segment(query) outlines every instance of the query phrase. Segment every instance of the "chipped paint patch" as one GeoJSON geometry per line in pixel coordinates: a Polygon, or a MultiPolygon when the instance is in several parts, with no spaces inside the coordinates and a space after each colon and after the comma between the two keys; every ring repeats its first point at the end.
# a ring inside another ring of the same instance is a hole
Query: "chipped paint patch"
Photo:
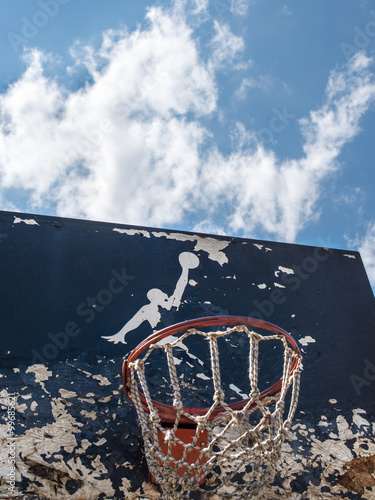
{"type": "Polygon", "coordinates": [[[279,283],[275,282],[274,281],[274,286],[278,288],[286,288],[285,286],[279,283]]]}
{"type": "Polygon", "coordinates": [[[111,383],[108,379],[108,378],[101,376],[103,375],[95,374],[97,375],[92,375],[92,377],[94,380],[98,380],[100,386],[106,386],[111,385],[111,383]]]}
{"type": "Polygon", "coordinates": [[[188,241],[197,242],[194,248],[194,252],[203,251],[207,253],[209,259],[218,262],[221,266],[226,263],[228,263],[228,259],[226,255],[222,250],[223,250],[229,245],[230,241],[225,241],[216,239],[209,237],[203,237],[195,235],[188,235],[180,233],[173,233],[171,234],[163,232],[152,232],[153,236],[158,237],[164,237],[168,239],[172,239],[178,241],[188,241]]]}
{"type": "Polygon", "coordinates": [[[259,284],[256,286],[260,289],[266,289],[267,286],[264,282],[263,284],[259,284]]]}
{"type": "Polygon", "coordinates": [[[202,373],[198,373],[196,376],[198,377],[196,378],[199,378],[203,380],[210,380],[210,377],[207,376],[202,373]]]}
{"type": "Polygon", "coordinates": [[[40,225],[33,219],[22,219],[15,216],[14,217],[14,224],[17,224],[22,222],[26,224],[27,225],[40,225]]]}
{"type": "Polygon", "coordinates": [[[94,411],[81,410],[80,413],[83,416],[92,420],[96,420],[97,416],[96,417],[96,412],[94,411]]]}
{"type": "Polygon", "coordinates": [[[148,231],[142,230],[130,229],[126,229],[114,228],[113,231],[121,234],[125,234],[133,236],[134,235],[139,235],[145,237],[150,238],[150,234],[148,231]]]}
{"type": "Polygon", "coordinates": [[[246,399],[248,396],[241,391],[236,385],[231,383],[229,386],[229,388],[237,394],[243,399],[246,399]]]}
{"type": "Polygon", "coordinates": [[[50,393],[45,389],[45,384],[44,382],[49,379],[49,378],[52,374],[52,371],[49,371],[45,365],[39,364],[35,364],[33,365],[28,367],[25,373],[34,373],[36,383],[40,383],[40,384],[43,389],[46,393],[50,393]]]}
{"type": "Polygon", "coordinates": [[[189,285],[192,286],[196,286],[198,283],[194,280],[193,279],[189,279],[189,285]]]}
{"type": "Polygon", "coordinates": [[[337,400],[335,399],[331,399],[330,398],[329,403],[334,404],[338,403],[337,402],[337,400]]]}
{"type": "Polygon", "coordinates": [[[347,257],[352,259],[356,259],[356,256],[352,254],[343,254],[344,257],[347,257]]]}
{"type": "Polygon", "coordinates": [[[25,373],[34,373],[36,382],[41,382],[47,380],[52,375],[52,371],[49,371],[45,365],[39,364],[35,364],[29,367],[28,367],[25,373]]]}
{"type": "Polygon", "coordinates": [[[59,393],[61,394],[61,397],[66,398],[75,398],[77,397],[77,393],[74,391],[70,391],[63,389],[59,389],[59,393]]]}
{"type": "Polygon", "coordinates": [[[281,266],[278,266],[278,269],[282,272],[288,274],[294,274],[294,270],[292,269],[281,266]]]}
{"type": "Polygon", "coordinates": [[[316,341],[315,339],[310,336],[306,336],[306,337],[299,339],[298,341],[301,345],[306,346],[310,343],[315,343],[316,341]]]}
{"type": "MultiPolygon", "coordinates": [[[[349,492],[356,495],[361,494],[361,499],[371,500],[375,499],[375,479],[374,472],[375,443],[371,434],[363,433],[355,424],[350,426],[343,416],[339,415],[336,420],[340,435],[334,434],[335,421],[329,421],[326,416],[321,415],[321,423],[325,425],[318,429],[307,428],[305,424],[299,421],[294,424],[282,449],[282,458],[278,470],[280,486],[270,486],[264,489],[260,498],[267,500],[281,500],[286,498],[296,500],[303,498],[315,499],[334,498],[346,498],[349,492]],[[303,450],[309,450],[307,455],[303,450]],[[320,481],[316,480],[317,474],[320,481]]],[[[352,415],[365,414],[361,409],[352,415]]]]}

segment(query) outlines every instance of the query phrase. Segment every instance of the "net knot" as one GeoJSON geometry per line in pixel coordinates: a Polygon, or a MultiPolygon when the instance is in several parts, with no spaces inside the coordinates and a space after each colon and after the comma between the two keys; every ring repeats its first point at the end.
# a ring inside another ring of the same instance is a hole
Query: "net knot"
{"type": "Polygon", "coordinates": [[[225,397],[223,390],[222,391],[221,389],[216,391],[213,397],[214,402],[217,403],[221,403],[224,399],[224,395],[225,397]]]}
{"type": "Polygon", "coordinates": [[[279,411],[283,412],[284,408],[285,408],[285,404],[284,401],[280,400],[279,400],[276,405],[276,410],[279,411]]]}
{"type": "Polygon", "coordinates": [[[244,413],[241,411],[234,411],[232,415],[232,422],[236,425],[240,425],[244,420],[244,413]]]}
{"type": "Polygon", "coordinates": [[[176,398],[173,401],[173,405],[177,410],[181,410],[183,409],[183,405],[181,400],[176,398]]]}
{"type": "Polygon", "coordinates": [[[154,425],[159,423],[160,421],[158,413],[154,411],[151,412],[149,417],[151,421],[154,425]]]}
{"type": "Polygon", "coordinates": [[[258,399],[260,395],[260,392],[258,388],[254,389],[250,392],[250,398],[254,399],[258,399]]]}

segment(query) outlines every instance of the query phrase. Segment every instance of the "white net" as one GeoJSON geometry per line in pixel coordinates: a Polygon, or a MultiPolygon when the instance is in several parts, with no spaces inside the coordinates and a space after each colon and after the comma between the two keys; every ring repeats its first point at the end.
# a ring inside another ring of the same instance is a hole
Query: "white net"
{"type": "Polygon", "coordinates": [[[141,426],[144,442],[144,449],[150,473],[161,488],[164,499],[194,498],[251,498],[273,479],[283,443],[295,412],[298,400],[301,365],[301,356],[297,350],[291,348],[283,333],[263,334],[256,332],[244,325],[236,325],[225,330],[205,332],[192,327],[172,342],[156,343],[149,345],[142,358],[129,362],[128,367],[130,371],[129,394],[135,406],[141,426]],[[177,374],[174,352],[189,335],[199,335],[209,343],[212,379],[214,392],[211,407],[196,409],[184,407],[181,395],[180,379],[177,374]],[[218,339],[233,334],[246,335],[249,340],[249,378],[250,390],[247,399],[239,404],[226,404],[221,378],[218,339]],[[167,407],[169,418],[165,423],[166,406],[158,404],[152,399],[146,379],[145,368],[148,358],[155,349],[161,349],[166,357],[173,396],[173,406],[167,407]],[[259,344],[267,341],[281,341],[284,351],[283,372],[281,380],[270,389],[261,393],[258,388],[259,358],[259,344]],[[286,397],[289,387],[288,411],[284,419],[286,397]]]}

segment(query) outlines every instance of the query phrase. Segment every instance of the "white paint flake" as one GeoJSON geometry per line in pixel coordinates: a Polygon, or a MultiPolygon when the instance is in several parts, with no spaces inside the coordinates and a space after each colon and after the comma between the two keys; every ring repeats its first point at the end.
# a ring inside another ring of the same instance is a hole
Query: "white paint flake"
{"type": "Polygon", "coordinates": [[[111,383],[108,379],[108,378],[101,376],[103,375],[92,375],[92,378],[99,381],[99,385],[102,386],[106,386],[111,385],[111,383]]]}
{"type": "Polygon", "coordinates": [[[198,284],[195,280],[191,279],[189,281],[189,285],[192,286],[196,286],[198,284]]]}
{"type": "Polygon", "coordinates": [[[228,263],[228,259],[226,255],[222,250],[228,246],[230,242],[212,238],[213,237],[203,237],[195,235],[190,235],[178,233],[153,232],[152,234],[156,237],[164,237],[168,239],[172,239],[178,241],[189,241],[196,242],[194,250],[195,252],[202,251],[207,252],[209,259],[218,262],[221,266],[226,263],[228,263]]]}
{"type": "Polygon", "coordinates": [[[369,422],[359,414],[363,413],[361,414],[367,414],[361,409],[354,409],[353,412],[353,423],[359,427],[359,428],[363,428],[367,427],[370,428],[371,426],[370,422],[369,422]]]}
{"type": "Polygon", "coordinates": [[[59,389],[59,392],[62,398],[67,399],[71,398],[75,398],[77,397],[77,393],[74,391],[70,391],[63,389],[59,389]]]}
{"type": "Polygon", "coordinates": [[[294,270],[292,269],[281,266],[278,266],[278,269],[282,272],[288,274],[294,274],[294,270]]]}
{"type": "Polygon", "coordinates": [[[125,234],[133,236],[134,235],[139,235],[145,237],[150,238],[150,234],[148,231],[137,229],[125,229],[115,228],[112,230],[121,234],[125,234]]]}
{"type": "Polygon", "coordinates": [[[49,379],[48,378],[52,375],[52,371],[48,371],[47,367],[45,365],[41,364],[35,364],[33,365],[28,367],[25,373],[34,373],[36,382],[39,383],[45,392],[49,393],[45,388],[45,386],[44,381],[49,379]]]}
{"type": "Polygon", "coordinates": [[[264,245],[260,244],[258,244],[254,243],[253,245],[260,250],[262,249],[264,245]]]}
{"type": "Polygon", "coordinates": [[[338,403],[337,402],[337,400],[335,399],[331,399],[330,398],[329,403],[334,404],[338,403]]]}
{"type": "Polygon", "coordinates": [[[280,284],[276,282],[274,282],[274,286],[280,288],[287,288],[285,286],[280,284]]]}
{"type": "Polygon", "coordinates": [[[352,259],[356,259],[356,256],[352,254],[343,254],[344,257],[347,257],[352,259]]]}
{"type": "Polygon", "coordinates": [[[256,286],[260,289],[264,289],[268,286],[264,283],[263,284],[259,284],[256,286]]]}
{"type": "Polygon", "coordinates": [[[298,341],[301,345],[306,346],[310,343],[315,343],[316,341],[315,339],[310,336],[306,336],[306,337],[299,339],[299,341],[298,341]]]}
{"type": "Polygon", "coordinates": [[[208,377],[202,373],[198,373],[196,376],[201,379],[206,380],[210,380],[210,377],[208,377]]]}
{"type": "Polygon", "coordinates": [[[40,225],[33,219],[22,219],[15,216],[14,217],[14,224],[17,224],[22,222],[28,225],[40,225]]]}
{"type": "Polygon", "coordinates": [[[249,397],[241,391],[236,385],[231,383],[229,386],[230,389],[236,393],[243,399],[245,399],[249,397]]]}

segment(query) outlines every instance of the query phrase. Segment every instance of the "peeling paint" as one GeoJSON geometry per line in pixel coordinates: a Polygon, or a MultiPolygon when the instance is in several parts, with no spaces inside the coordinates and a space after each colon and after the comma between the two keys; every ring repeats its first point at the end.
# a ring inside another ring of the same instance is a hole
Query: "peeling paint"
{"type": "Polygon", "coordinates": [[[99,385],[102,386],[106,386],[111,385],[111,383],[108,379],[108,378],[102,376],[103,375],[96,375],[92,375],[92,378],[99,381],[99,385]]]}
{"type": "Polygon", "coordinates": [[[230,241],[225,241],[208,237],[203,237],[195,235],[188,235],[180,233],[171,233],[171,234],[163,232],[153,232],[152,234],[156,237],[164,237],[168,239],[172,239],[178,241],[189,241],[196,242],[194,249],[195,253],[201,250],[207,253],[209,259],[218,262],[221,266],[226,263],[228,263],[228,258],[222,250],[229,245],[230,241]]]}
{"type": "Polygon", "coordinates": [[[59,389],[59,393],[61,394],[61,397],[66,398],[75,398],[77,397],[77,393],[74,391],[70,391],[63,389],[59,389]]]}
{"type": "Polygon", "coordinates": [[[135,229],[127,229],[115,228],[112,230],[121,234],[125,234],[133,236],[134,235],[138,235],[149,238],[151,237],[149,232],[145,230],[135,229]]]}
{"type": "Polygon", "coordinates": [[[267,286],[264,282],[263,284],[259,284],[256,286],[260,289],[266,289],[267,286]]]}
{"type": "Polygon", "coordinates": [[[241,391],[236,385],[231,383],[229,386],[229,388],[237,394],[243,399],[246,399],[248,396],[241,391]]]}
{"type": "Polygon", "coordinates": [[[35,381],[40,384],[43,389],[47,394],[48,392],[45,388],[45,384],[44,382],[49,379],[49,378],[52,374],[52,371],[48,371],[47,367],[45,365],[41,364],[35,364],[33,365],[28,367],[25,373],[34,373],[35,377],[35,381]]]}
{"type": "Polygon", "coordinates": [[[274,281],[274,286],[278,288],[286,288],[285,286],[279,283],[275,282],[274,281]]]}
{"type": "Polygon", "coordinates": [[[33,219],[22,219],[18,217],[14,216],[14,224],[17,224],[22,222],[26,224],[27,225],[40,225],[33,219]]]}
{"type": "Polygon", "coordinates": [[[356,256],[352,254],[343,254],[344,257],[347,257],[352,259],[356,259],[356,256]]]}
{"type": "Polygon", "coordinates": [[[278,269],[282,272],[288,274],[294,274],[294,270],[292,269],[281,266],[278,266],[278,269]]]}
{"type": "Polygon", "coordinates": [[[306,336],[306,337],[299,339],[298,341],[301,345],[306,346],[310,343],[315,343],[316,341],[315,339],[310,336],[306,336]]]}

